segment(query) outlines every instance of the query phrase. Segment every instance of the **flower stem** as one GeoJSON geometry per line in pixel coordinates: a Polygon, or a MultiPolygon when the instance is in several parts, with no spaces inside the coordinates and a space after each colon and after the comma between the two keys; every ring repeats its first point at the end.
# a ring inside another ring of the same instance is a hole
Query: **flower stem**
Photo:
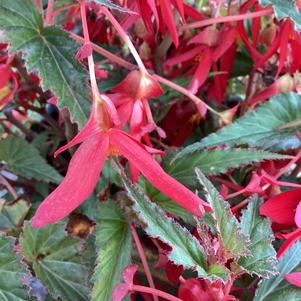
{"type": "Polygon", "coordinates": [[[147,287],[138,285],[132,285],[131,288],[131,290],[138,292],[147,293],[158,296],[170,301],[183,301],[183,300],[179,298],[167,293],[163,291],[147,287]]]}
{"type": "Polygon", "coordinates": [[[0,180],[4,185],[13,197],[15,201],[16,199],[17,201],[18,196],[16,192],[9,182],[1,175],[0,176],[0,180]]]}
{"type": "Polygon", "coordinates": [[[45,21],[45,25],[47,26],[52,25],[52,16],[54,4],[54,0],[48,0],[47,10],[46,12],[45,21]]]}
{"type": "MultiPolygon", "coordinates": [[[[131,222],[130,226],[131,232],[137,248],[141,261],[144,267],[145,273],[148,281],[151,288],[155,289],[154,281],[153,281],[150,269],[144,252],[143,248],[136,230],[133,224],[131,222]]],[[[158,297],[155,295],[153,297],[155,301],[159,301],[158,297]]]]}
{"type": "Polygon", "coordinates": [[[231,22],[249,19],[259,17],[270,15],[274,12],[271,8],[269,8],[256,12],[243,14],[237,15],[224,16],[203,20],[181,26],[181,30],[193,29],[219,23],[231,22]]]}
{"type": "Polygon", "coordinates": [[[107,8],[102,6],[100,9],[101,12],[107,17],[108,17],[111,22],[119,34],[122,39],[129,48],[130,51],[136,61],[139,68],[142,73],[147,74],[149,74],[148,73],[137,51],[134,46],[129,37],[123,29],[118,22],[110,12],[107,8]]]}

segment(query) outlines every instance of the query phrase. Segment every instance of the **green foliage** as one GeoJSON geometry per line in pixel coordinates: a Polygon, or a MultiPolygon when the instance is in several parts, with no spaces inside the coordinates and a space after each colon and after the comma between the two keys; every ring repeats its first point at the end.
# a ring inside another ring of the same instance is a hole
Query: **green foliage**
{"type": "Polygon", "coordinates": [[[92,1],[98,4],[109,8],[112,9],[119,10],[117,11],[132,13],[130,12],[133,12],[128,9],[122,7],[112,2],[114,1],[110,0],[87,0],[90,2],[92,1]]]}
{"type": "Polygon", "coordinates": [[[212,280],[219,277],[212,273],[216,270],[220,276],[221,272],[220,269],[214,268],[212,270],[207,266],[206,257],[203,248],[195,237],[191,235],[189,231],[171,218],[167,217],[160,207],[148,200],[144,194],[140,192],[137,188],[133,186],[125,179],[123,179],[124,185],[127,191],[129,197],[134,203],[133,208],[139,218],[145,225],[145,232],[152,237],[157,238],[172,247],[172,249],[168,254],[168,258],[177,265],[181,265],[185,268],[197,271],[199,277],[206,278],[212,280]]]}
{"type": "Polygon", "coordinates": [[[279,274],[261,282],[256,291],[255,297],[252,301],[280,301],[284,300],[295,301],[301,301],[301,289],[297,287],[292,285],[285,279],[281,276],[283,275],[298,271],[301,271],[301,240],[299,240],[281,257],[276,267],[279,274]]]}
{"type": "Polygon", "coordinates": [[[301,14],[298,9],[296,5],[295,0],[259,0],[259,3],[264,6],[271,4],[272,5],[275,12],[276,18],[281,19],[285,18],[289,18],[294,22],[296,31],[300,31],[301,29],[301,14]]]}
{"type": "Polygon", "coordinates": [[[60,297],[68,301],[86,301],[88,296],[87,279],[87,269],[81,264],[80,259],[81,243],[79,239],[68,236],[65,230],[65,224],[61,223],[54,224],[41,228],[32,228],[29,222],[24,223],[24,232],[20,237],[20,244],[22,252],[28,262],[36,275],[48,289],[50,294],[55,298],[60,297]]]}
{"type": "Polygon", "coordinates": [[[249,164],[253,162],[259,162],[265,160],[285,159],[290,157],[268,152],[259,151],[252,149],[243,149],[239,148],[237,149],[226,149],[202,150],[176,161],[172,162],[174,156],[168,156],[163,161],[164,170],[180,182],[187,186],[195,188],[197,183],[194,171],[194,168],[199,168],[204,174],[211,175],[223,173],[227,172],[227,170],[249,164]]]}
{"type": "Polygon", "coordinates": [[[97,261],[97,265],[95,269],[94,280],[94,286],[92,294],[92,300],[99,301],[106,301],[112,299],[112,293],[113,289],[122,279],[121,275],[124,268],[130,263],[131,247],[131,235],[128,223],[125,219],[122,212],[114,202],[110,200],[101,205],[100,209],[97,215],[96,238],[96,244],[99,250],[97,261]]]}
{"type": "Polygon", "coordinates": [[[46,163],[45,159],[40,156],[39,151],[35,147],[24,140],[20,138],[17,138],[12,136],[8,136],[8,137],[0,140],[0,160],[7,164],[8,169],[15,173],[28,179],[35,179],[40,181],[58,183],[60,182],[62,178],[60,174],[51,166],[46,163]]]}
{"type": "Polygon", "coordinates": [[[73,120],[78,122],[82,127],[87,120],[89,113],[89,104],[87,100],[89,93],[87,82],[87,74],[83,70],[81,66],[74,58],[79,45],[71,39],[65,31],[55,26],[43,27],[43,20],[36,7],[31,0],[16,0],[12,1],[8,0],[0,0],[0,26],[5,32],[10,46],[10,50],[14,52],[22,52],[26,61],[26,66],[28,70],[37,72],[42,81],[41,85],[44,90],[51,90],[58,99],[60,108],[66,107],[70,110],[73,120]]]}
{"type": "Polygon", "coordinates": [[[20,199],[13,203],[8,203],[4,201],[6,200],[0,199],[0,231],[11,231],[15,229],[17,227],[21,225],[30,208],[30,204],[26,201],[22,199],[20,199]]]}
{"type": "Polygon", "coordinates": [[[275,239],[271,227],[271,223],[268,219],[263,217],[259,215],[259,207],[264,201],[255,195],[254,197],[250,198],[249,204],[247,209],[243,211],[241,219],[241,227],[243,232],[246,236],[250,238],[251,242],[249,249],[251,252],[251,256],[246,257],[242,257],[238,260],[238,264],[245,269],[248,273],[257,275],[263,277],[267,277],[276,273],[275,267],[276,261],[276,253],[273,247],[271,242],[275,239]]]}
{"type": "Polygon", "coordinates": [[[280,94],[274,97],[269,101],[264,103],[255,110],[247,113],[242,117],[238,119],[231,124],[224,127],[215,133],[211,134],[198,142],[188,146],[178,153],[177,158],[181,158],[205,147],[211,147],[224,144],[230,146],[245,144],[264,149],[271,149],[274,151],[280,151],[292,148],[296,148],[300,145],[300,141],[297,136],[298,126],[294,126],[284,127],[287,125],[300,120],[301,116],[301,97],[295,93],[289,93],[285,94],[280,94]]]}
{"type": "Polygon", "coordinates": [[[203,186],[207,196],[207,199],[211,206],[213,210],[212,214],[214,218],[216,223],[216,227],[220,236],[223,247],[227,250],[225,255],[229,258],[236,257],[243,255],[248,255],[248,241],[243,234],[239,224],[236,218],[232,213],[230,209],[229,203],[223,200],[219,193],[216,189],[205,176],[201,173],[199,169],[196,169],[197,176],[200,183],[203,186]]]}
{"type": "Polygon", "coordinates": [[[21,263],[21,257],[14,252],[13,247],[14,241],[8,237],[0,236],[0,271],[1,269],[0,278],[0,292],[1,300],[10,301],[27,301],[32,300],[27,293],[26,287],[22,285],[22,278],[26,276],[26,271],[25,267],[21,263]]]}

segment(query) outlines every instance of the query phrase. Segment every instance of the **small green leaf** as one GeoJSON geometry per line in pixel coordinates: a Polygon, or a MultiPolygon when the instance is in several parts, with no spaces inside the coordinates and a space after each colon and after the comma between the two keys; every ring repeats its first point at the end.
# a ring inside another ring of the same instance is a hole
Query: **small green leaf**
{"type": "Polygon", "coordinates": [[[263,277],[267,277],[276,273],[275,267],[276,261],[276,253],[272,245],[272,241],[274,240],[274,236],[271,227],[271,223],[268,219],[263,217],[259,215],[259,208],[263,201],[256,195],[250,198],[249,204],[247,209],[243,211],[241,222],[241,227],[243,232],[246,236],[250,238],[251,242],[249,249],[251,252],[251,256],[246,257],[242,257],[238,260],[238,264],[245,269],[248,273],[257,275],[263,277]]]}
{"type": "Polygon", "coordinates": [[[61,108],[66,107],[70,110],[73,120],[78,122],[82,127],[85,123],[89,115],[90,105],[87,99],[89,99],[89,90],[87,84],[87,74],[83,69],[79,62],[76,61],[74,57],[80,45],[71,39],[65,31],[55,26],[43,27],[43,20],[36,7],[31,0],[0,0],[0,26],[5,32],[10,46],[10,50],[14,52],[22,52],[26,61],[26,66],[29,71],[36,71],[42,80],[41,85],[44,90],[51,90],[58,99],[58,103],[61,108]]]}
{"type": "Polygon", "coordinates": [[[22,224],[30,208],[30,204],[26,201],[22,199],[20,199],[17,201],[13,203],[8,203],[4,200],[0,198],[0,231],[11,231],[22,224]]]}
{"type": "Polygon", "coordinates": [[[291,157],[274,153],[254,150],[255,149],[223,149],[220,148],[212,150],[206,150],[199,151],[191,155],[175,161],[171,163],[174,156],[168,156],[163,161],[164,170],[176,179],[185,185],[191,188],[197,188],[197,182],[194,171],[194,168],[199,168],[204,174],[211,175],[222,173],[224,173],[231,168],[235,168],[255,162],[266,160],[286,159],[291,157]]]}
{"type": "Polygon", "coordinates": [[[8,136],[8,137],[0,140],[0,162],[3,162],[7,164],[8,169],[15,173],[28,179],[35,179],[40,181],[58,183],[61,181],[62,177],[54,168],[46,163],[45,159],[40,156],[39,151],[35,147],[24,140],[20,138],[17,138],[12,136],[8,136]]]}
{"type": "Polygon", "coordinates": [[[300,31],[301,29],[301,14],[296,4],[296,0],[259,0],[259,3],[264,6],[271,4],[273,7],[277,19],[289,18],[294,22],[296,31],[300,31]]]}
{"type": "Polygon", "coordinates": [[[182,265],[184,268],[197,271],[199,277],[206,278],[212,280],[217,278],[219,276],[213,275],[209,275],[207,272],[208,266],[207,268],[206,256],[203,248],[198,241],[187,229],[183,227],[171,218],[167,217],[160,207],[153,203],[140,191],[125,179],[123,179],[124,185],[127,191],[129,198],[134,202],[133,209],[137,214],[141,221],[145,222],[145,230],[147,234],[154,238],[158,238],[163,242],[169,245],[172,249],[168,255],[169,260],[170,260],[177,265],[182,265]]]}
{"type": "Polygon", "coordinates": [[[216,227],[220,236],[223,245],[226,250],[226,254],[228,258],[238,257],[239,256],[248,254],[247,245],[248,247],[248,242],[246,238],[243,234],[238,222],[234,215],[231,212],[229,203],[223,200],[219,193],[209,180],[201,173],[199,169],[196,169],[197,178],[202,186],[203,186],[207,196],[207,199],[213,209],[212,213],[216,223],[216,227]]]}
{"type": "Polygon", "coordinates": [[[87,279],[88,277],[86,268],[80,262],[81,241],[78,239],[68,236],[65,230],[65,224],[60,223],[54,224],[41,228],[32,228],[29,222],[24,222],[24,232],[20,238],[20,244],[22,252],[28,262],[31,266],[35,274],[48,289],[50,294],[55,298],[60,297],[68,301],[86,301],[88,297],[87,279]]]}
{"type": "Polygon", "coordinates": [[[96,238],[96,244],[99,250],[94,276],[94,286],[92,294],[92,301],[106,301],[112,299],[112,292],[116,284],[120,283],[122,279],[122,270],[131,262],[130,258],[131,254],[131,235],[129,226],[117,204],[110,200],[101,205],[100,209],[97,215],[96,238]]]}
{"type": "Polygon", "coordinates": [[[273,276],[268,279],[261,282],[258,287],[255,294],[253,301],[281,301],[285,300],[290,301],[301,301],[301,289],[297,287],[290,284],[287,280],[282,277],[283,275],[298,271],[301,272],[301,240],[299,240],[282,256],[276,266],[277,270],[280,274],[273,276]]]}
{"type": "Polygon", "coordinates": [[[8,237],[0,236],[0,292],[1,299],[7,301],[26,301],[33,300],[28,296],[26,287],[22,283],[22,278],[26,276],[26,271],[25,267],[21,263],[21,257],[16,254],[13,249],[14,241],[8,237]]]}
{"type": "Polygon", "coordinates": [[[114,3],[113,2],[112,0],[88,0],[88,2],[90,2],[92,1],[100,5],[107,7],[111,9],[114,9],[122,12],[133,13],[134,13],[134,12],[126,8],[122,7],[121,6],[114,3]]]}
{"type": "Polygon", "coordinates": [[[230,146],[245,144],[264,149],[271,149],[274,151],[280,151],[292,148],[296,148],[300,146],[300,141],[297,135],[298,127],[280,128],[294,121],[300,120],[301,116],[301,97],[295,93],[287,93],[281,94],[271,98],[271,100],[262,104],[256,110],[249,112],[229,125],[224,127],[215,133],[209,135],[199,142],[189,145],[177,154],[177,158],[181,158],[196,151],[206,147],[211,147],[224,144],[230,146]]]}

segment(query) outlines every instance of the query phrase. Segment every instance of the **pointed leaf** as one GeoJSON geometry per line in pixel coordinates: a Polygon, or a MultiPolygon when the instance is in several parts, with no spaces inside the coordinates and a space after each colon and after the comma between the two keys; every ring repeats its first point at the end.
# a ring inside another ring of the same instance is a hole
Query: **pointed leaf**
{"type": "Polygon", "coordinates": [[[41,85],[44,90],[51,90],[58,99],[58,103],[60,107],[68,107],[71,113],[73,119],[83,126],[89,115],[89,104],[87,100],[89,94],[89,90],[87,84],[87,74],[83,70],[81,66],[74,58],[76,52],[79,45],[70,38],[66,32],[55,26],[43,27],[43,20],[36,7],[31,0],[26,1],[20,0],[0,0],[0,26],[5,32],[12,52],[22,52],[26,61],[26,66],[28,70],[37,72],[42,81],[41,85]]]}
{"type": "Polygon", "coordinates": [[[94,286],[92,294],[92,301],[104,301],[111,300],[114,287],[121,282],[123,269],[130,263],[131,249],[131,233],[127,222],[118,206],[112,201],[107,201],[101,206],[97,215],[96,238],[96,244],[99,249],[99,252],[97,260],[97,265],[95,269],[94,280],[94,286]]]}
{"type": "Polygon", "coordinates": [[[30,204],[26,201],[22,199],[20,199],[17,201],[13,203],[8,203],[4,201],[6,200],[0,199],[0,231],[10,231],[21,225],[30,208],[30,204]]]}
{"type": "Polygon", "coordinates": [[[289,18],[294,22],[296,31],[300,31],[301,29],[301,14],[296,4],[297,1],[289,0],[259,0],[259,3],[264,6],[271,4],[272,5],[275,12],[276,18],[281,19],[285,18],[289,18]]]}
{"type": "Polygon", "coordinates": [[[225,173],[228,169],[235,168],[255,162],[266,160],[286,159],[291,157],[274,153],[259,151],[252,149],[223,149],[219,148],[212,150],[200,151],[176,161],[172,163],[171,162],[174,156],[168,156],[163,161],[164,170],[170,174],[171,176],[187,186],[195,188],[197,183],[194,171],[194,168],[198,168],[205,174],[212,175],[214,174],[225,173]]]}
{"type": "Polygon", "coordinates": [[[147,234],[154,238],[158,238],[163,242],[169,245],[172,249],[168,255],[169,260],[170,260],[177,265],[181,265],[185,268],[197,271],[199,277],[206,278],[212,280],[218,277],[213,274],[209,276],[207,272],[208,269],[206,261],[206,256],[203,248],[198,241],[187,229],[183,227],[171,218],[167,217],[160,207],[153,203],[140,191],[125,179],[123,179],[124,185],[127,191],[129,197],[134,203],[133,208],[139,217],[146,225],[145,230],[147,234]]]}
{"type": "Polygon", "coordinates": [[[299,240],[282,256],[276,266],[277,270],[280,274],[272,277],[268,279],[261,282],[258,287],[253,301],[280,301],[284,300],[295,301],[301,301],[301,289],[294,286],[289,283],[283,276],[290,273],[301,270],[301,240],[299,240]]]}
{"type": "Polygon", "coordinates": [[[219,193],[209,180],[201,173],[199,169],[196,169],[197,177],[201,185],[203,186],[207,196],[207,199],[211,206],[213,210],[213,216],[215,220],[217,229],[219,234],[221,238],[222,243],[228,254],[225,254],[230,258],[235,257],[243,255],[247,255],[247,248],[248,242],[246,238],[243,234],[239,224],[236,218],[231,212],[229,203],[223,200],[219,193]]]}
{"type": "Polygon", "coordinates": [[[40,156],[39,151],[35,147],[24,140],[20,138],[17,138],[12,136],[8,136],[8,137],[0,140],[0,162],[2,161],[6,164],[8,169],[15,173],[28,179],[35,179],[40,181],[58,183],[61,181],[62,177],[54,168],[46,163],[45,159],[40,156]]]}
{"type": "Polygon", "coordinates": [[[271,149],[274,151],[280,151],[300,146],[300,141],[297,136],[297,132],[300,127],[298,121],[296,126],[285,126],[301,119],[301,97],[295,93],[288,93],[286,94],[280,94],[274,97],[269,101],[264,103],[255,110],[247,113],[242,117],[233,122],[233,123],[206,137],[201,141],[188,146],[177,154],[177,159],[205,147],[211,147],[224,144],[230,146],[242,144],[247,144],[256,147],[266,149],[271,149]]]}
{"type": "Polygon", "coordinates": [[[43,228],[32,228],[29,221],[24,224],[24,232],[20,238],[20,242],[22,253],[25,256],[26,260],[31,266],[35,274],[48,289],[50,294],[55,298],[61,297],[63,299],[69,301],[85,301],[88,299],[87,276],[87,270],[80,262],[79,253],[81,249],[81,243],[79,239],[68,236],[65,230],[65,224],[53,224],[43,228]]]}
{"type": "Polygon", "coordinates": [[[26,287],[22,283],[23,277],[26,277],[26,271],[25,267],[21,263],[21,257],[16,254],[13,249],[13,240],[7,237],[0,236],[0,271],[1,269],[0,278],[0,295],[2,300],[9,301],[26,301],[33,300],[28,296],[26,287]]]}
{"type": "Polygon", "coordinates": [[[272,245],[272,241],[274,240],[274,236],[271,227],[270,221],[266,218],[260,216],[259,212],[259,208],[263,201],[256,195],[250,199],[249,204],[247,209],[243,211],[241,222],[241,227],[243,232],[246,236],[250,238],[251,242],[249,249],[251,252],[251,256],[246,257],[242,257],[238,260],[238,264],[244,268],[247,272],[251,274],[255,274],[262,277],[267,277],[275,273],[276,253],[272,245]]]}

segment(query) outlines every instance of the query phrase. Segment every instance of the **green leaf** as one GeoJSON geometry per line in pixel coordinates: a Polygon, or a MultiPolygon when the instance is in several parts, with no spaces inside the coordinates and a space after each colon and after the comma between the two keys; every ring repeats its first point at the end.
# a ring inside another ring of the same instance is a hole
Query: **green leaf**
{"type": "Polygon", "coordinates": [[[61,297],[62,299],[70,301],[85,301],[88,299],[87,276],[87,270],[80,262],[79,254],[81,250],[81,243],[79,239],[68,236],[65,230],[65,224],[61,223],[54,224],[41,228],[32,228],[29,222],[24,222],[24,232],[20,238],[20,244],[22,252],[28,262],[31,266],[35,274],[48,289],[50,294],[55,298],[61,297]]]}
{"type": "Polygon", "coordinates": [[[131,254],[131,235],[129,226],[117,204],[110,200],[106,202],[101,206],[97,216],[96,237],[96,244],[99,249],[99,252],[97,260],[97,265],[95,269],[94,280],[94,286],[92,294],[92,300],[97,301],[106,301],[112,299],[112,291],[117,284],[121,282],[123,269],[131,262],[130,258],[131,254]]]}
{"type": "Polygon", "coordinates": [[[71,39],[65,31],[55,26],[43,27],[43,20],[36,7],[31,0],[23,1],[25,0],[0,0],[0,26],[5,32],[10,46],[10,50],[14,52],[22,52],[26,61],[26,66],[29,71],[35,71],[42,80],[41,86],[45,90],[51,90],[58,99],[58,103],[61,108],[66,107],[70,110],[73,120],[78,122],[80,126],[84,125],[89,115],[90,105],[87,99],[89,99],[89,90],[87,84],[87,76],[79,62],[76,61],[74,57],[79,45],[71,39]]]}
{"type": "Polygon", "coordinates": [[[40,181],[58,183],[61,181],[62,177],[54,168],[46,163],[45,159],[40,156],[39,151],[35,147],[24,140],[20,138],[17,138],[12,136],[8,136],[8,137],[0,140],[0,161],[4,161],[7,165],[8,169],[15,173],[28,179],[35,179],[40,181]]]}
{"type": "Polygon", "coordinates": [[[219,193],[209,180],[203,175],[199,169],[196,169],[197,178],[202,186],[203,186],[207,196],[207,199],[211,206],[213,210],[212,214],[215,220],[217,229],[226,252],[226,256],[229,258],[237,257],[243,255],[248,255],[247,245],[248,247],[248,241],[243,234],[239,224],[237,220],[231,212],[229,203],[223,200],[219,193]]]}
{"type": "Polygon", "coordinates": [[[120,6],[112,2],[114,1],[111,0],[88,0],[88,2],[90,2],[92,1],[100,5],[107,7],[111,9],[114,9],[122,12],[133,13],[134,13],[134,12],[126,8],[120,6]]]}
{"type": "Polygon", "coordinates": [[[295,0],[259,0],[259,3],[264,6],[271,4],[273,7],[277,19],[289,18],[294,22],[296,31],[300,31],[301,29],[301,13],[300,13],[295,0]]]}
{"type": "Polygon", "coordinates": [[[282,256],[276,266],[277,270],[280,274],[272,277],[268,279],[261,282],[258,287],[253,301],[281,301],[285,300],[292,301],[301,301],[301,289],[297,287],[290,284],[287,280],[282,277],[283,275],[298,271],[301,272],[301,240],[299,240],[282,256]]]}
{"type": "Polygon", "coordinates": [[[28,296],[26,287],[22,286],[22,278],[26,276],[26,271],[25,267],[21,263],[21,257],[15,253],[13,249],[14,241],[8,237],[0,236],[0,271],[1,269],[0,278],[0,296],[1,300],[10,301],[27,301],[32,299],[28,296]]]}
{"type": "Polygon", "coordinates": [[[292,148],[296,148],[300,146],[300,141],[297,135],[298,127],[293,127],[281,128],[288,124],[300,120],[301,116],[301,97],[295,93],[288,93],[284,94],[280,94],[274,97],[269,101],[264,103],[257,109],[247,113],[242,117],[233,122],[233,123],[206,137],[201,141],[188,146],[177,154],[177,158],[180,158],[205,147],[211,147],[224,144],[230,146],[244,144],[264,149],[271,149],[274,151],[286,150],[292,148]]]}
{"type": "Polygon", "coordinates": [[[4,200],[0,198],[0,231],[11,231],[22,224],[30,208],[30,204],[26,201],[22,199],[20,199],[17,201],[13,203],[8,203],[4,200]]]}
{"type": "Polygon", "coordinates": [[[271,227],[271,222],[266,218],[260,216],[259,212],[259,208],[263,201],[256,195],[250,198],[249,204],[247,209],[243,211],[241,222],[241,227],[243,232],[246,236],[250,238],[251,242],[249,249],[251,252],[251,256],[246,257],[242,257],[238,260],[238,264],[246,270],[250,274],[255,274],[262,277],[267,277],[276,273],[275,265],[276,263],[276,253],[273,247],[271,242],[275,239],[271,227]]]}
{"type": "Polygon", "coordinates": [[[218,149],[202,151],[197,152],[191,155],[175,161],[171,163],[174,156],[168,156],[163,161],[164,170],[171,175],[171,176],[187,186],[195,188],[197,183],[194,171],[194,168],[199,168],[204,174],[211,175],[222,173],[224,173],[231,168],[235,168],[255,162],[259,162],[265,160],[286,159],[291,157],[278,154],[269,152],[258,151],[253,149],[222,149],[218,148],[218,149]]]}
{"type": "Polygon", "coordinates": [[[127,191],[129,197],[134,203],[133,208],[139,217],[145,224],[145,230],[147,234],[154,238],[158,238],[163,242],[169,245],[172,249],[168,255],[168,258],[177,265],[182,265],[184,268],[197,271],[199,277],[211,279],[212,280],[218,277],[215,275],[209,275],[207,272],[208,266],[207,268],[206,256],[203,248],[195,237],[186,229],[172,219],[166,216],[162,209],[154,203],[150,202],[148,198],[135,187],[129,183],[130,182],[123,178],[124,185],[127,191]]]}

